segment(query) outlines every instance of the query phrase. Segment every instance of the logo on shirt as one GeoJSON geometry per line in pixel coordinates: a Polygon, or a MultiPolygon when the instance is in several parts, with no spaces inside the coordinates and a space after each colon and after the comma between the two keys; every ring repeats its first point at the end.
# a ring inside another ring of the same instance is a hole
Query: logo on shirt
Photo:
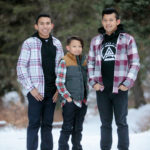
{"type": "Polygon", "coordinates": [[[101,55],[103,60],[106,61],[114,61],[115,59],[115,55],[116,49],[115,44],[106,43],[103,47],[101,51],[101,55]]]}

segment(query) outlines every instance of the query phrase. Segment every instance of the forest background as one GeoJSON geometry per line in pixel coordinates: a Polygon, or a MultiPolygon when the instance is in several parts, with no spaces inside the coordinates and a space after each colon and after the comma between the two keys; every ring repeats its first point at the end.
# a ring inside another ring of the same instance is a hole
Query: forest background
{"type": "Polygon", "coordinates": [[[25,109],[15,106],[14,108],[3,105],[2,97],[6,94],[11,91],[17,91],[20,97],[20,103],[24,105],[25,100],[21,90],[20,86],[17,81],[16,72],[16,65],[22,43],[25,39],[29,37],[35,32],[34,27],[35,20],[36,16],[40,13],[48,13],[52,16],[53,20],[55,26],[53,31],[53,35],[59,39],[62,43],[65,51],[65,44],[67,36],[76,35],[81,36],[84,40],[85,44],[84,53],[88,54],[90,42],[93,36],[98,34],[97,30],[101,25],[101,14],[102,10],[106,7],[112,7],[116,8],[119,12],[121,17],[121,22],[124,26],[126,31],[130,34],[134,36],[136,40],[140,56],[141,68],[136,81],[134,88],[131,89],[130,94],[130,100],[132,101],[129,106],[137,108],[140,106],[150,102],[149,97],[146,97],[150,90],[150,21],[149,17],[150,7],[150,0],[0,0],[0,108],[1,106],[0,113],[0,120],[4,118],[8,118],[7,121],[13,117],[7,117],[7,110],[10,115],[10,111],[14,112],[23,113],[25,109]]]}

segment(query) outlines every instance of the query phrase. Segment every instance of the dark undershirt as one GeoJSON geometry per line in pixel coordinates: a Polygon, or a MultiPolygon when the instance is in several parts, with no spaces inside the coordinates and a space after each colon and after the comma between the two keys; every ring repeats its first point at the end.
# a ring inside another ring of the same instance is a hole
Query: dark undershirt
{"type": "Polygon", "coordinates": [[[114,33],[110,35],[104,34],[104,39],[102,43],[102,51],[101,55],[102,59],[102,66],[101,70],[102,72],[102,76],[104,87],[106,91],[112,91],[113,86],[114,74],[115,59],[116,53],[116,47],[117,39],[119,34],[118,33],[114,33]]]}
{"type": "Polygon", "coordinates": [[[49,96],[54,94],[56,92],[56,88],[55,81],[56,80],[55,67],[56,50],[56,46],[53,45],[52,37],[51,36],[47,39],[43,39],[39,37],[42,42],[41,52],[42,62],[42,66],[44,75],[45,83],[45,97],[49,97],[49,96]]]}

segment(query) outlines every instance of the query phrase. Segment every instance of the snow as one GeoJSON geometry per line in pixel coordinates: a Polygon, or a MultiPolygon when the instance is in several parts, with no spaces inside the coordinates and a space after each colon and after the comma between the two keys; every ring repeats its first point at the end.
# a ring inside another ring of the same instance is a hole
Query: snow
{"type": "MultiPolygon", "coordinates": [[[[129,109],[128,118],[127,118],[129,126],[130,140],[130,150],[150,150],[150,141],[149,143],[150,137],[150,129],[142,132],[143,125],[150,124],[150,122],[148,122],[146,118],[150,117],[150,104],[148,104],[143,106],[138,109],[129,109]]],[[[100,133],[100,125],[101,125],[99,116],[95,109],[89,109],[85,118],[84,126],[83,131],[83,137],[82,141],[83,149],[86,150],[99,150],[100,133]]],[[[11,127],[1,127],[0,130],[0,150],[26,150],[26,129],[17,129],[13,127],[9,126],[11,127]]],[[[53,130],[54,146],[54,150],[58,150],[58,140],[60,133],[60,128],[54,128],[53,130]]],[[[116,150],[117,148],[117,140],[116,126],[114,121],[113,123],[113,141],[112,150],[116,150]]],[[[69,144],[71,145],[71,143],[69,140],[69,144]]],[[[40,149],[41,148],[37,149],[40,150],[40,149]]]]}
{"type": "MultiPolygon", "coordinates": [[[[15,91],[13,91],[6,93],[2,98],[2,99],[4,106],[9,106],[7,105],[11,104],[9,105],[14,104],[20,103],[20,98],[19,94],[15,91]]],[[[22,90],[23,96],[24,94],[25,101],[25,105],[29,104],[28,103],[26,95],[25,97],[25,92],[26,91],[22,90]]]]}
{"type": "Polygon", "coordinates": [[[2,97],[2,100],[6,106],[10,103],[12,102],[16,104],[17,103],[21,100],[20,99],[18,93],[14,91],[10,92],[9,92],[2,97]]]}

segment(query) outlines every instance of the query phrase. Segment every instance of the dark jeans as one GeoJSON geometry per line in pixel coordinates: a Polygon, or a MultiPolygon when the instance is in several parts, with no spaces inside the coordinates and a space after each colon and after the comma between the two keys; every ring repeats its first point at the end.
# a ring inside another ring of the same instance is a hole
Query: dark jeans
{"type": "Polygon", "coordinates": [[[44,98],[44,100],[42,101],[37,101],[29,92],[27,96],[28,98],[29,103],[28,106],[28,114],[29,124],[27,130],[27,150],[37,150],[38,144],[38,133],[40,126],[41,128],[41,150],[52,150],[53,148],[53,140],[51,130],[52,132],[52,125],[54,113],[55,106],[56,104],[52,102],[52,96],[50,97],[44,98]]]}
{"type": "Polygon", "coordinates": [[[82,138],[82,134],[81,134],[83,127],[83,123],[85,115],[87,110],[87,107],[84,103],[81,108],[77,107],[73,102],[67,102],[63,107],[63,123],[61,132],[59,140],[59,150],[69,150],[68,140],[69,140],[70,135],[72,135],[72,139],[71,139],[73,147],[72,146],[72,150],[82,150],[82,147],[80,143],[82,138]]]}
{"type": "Polygon", "coordinates": [[[129,144],[129,139],[128,126],[126,121],[126,117],[128,112],[128,91],[122,91],[120,89],[118,94],[113,94],[112,92],[104,91],[103,92],[99,91],[96,92],[97,96],[97,103],[100,115],[101,123],[102,121],[101,132],[101,139],[100,146],[102,150],[109,150],[111,149],[112,141],[112,125],[113,113],[114,113],[116,125],[117,125],[118,141],[118,149],[121,150],[128,150],[129,144]]]}

